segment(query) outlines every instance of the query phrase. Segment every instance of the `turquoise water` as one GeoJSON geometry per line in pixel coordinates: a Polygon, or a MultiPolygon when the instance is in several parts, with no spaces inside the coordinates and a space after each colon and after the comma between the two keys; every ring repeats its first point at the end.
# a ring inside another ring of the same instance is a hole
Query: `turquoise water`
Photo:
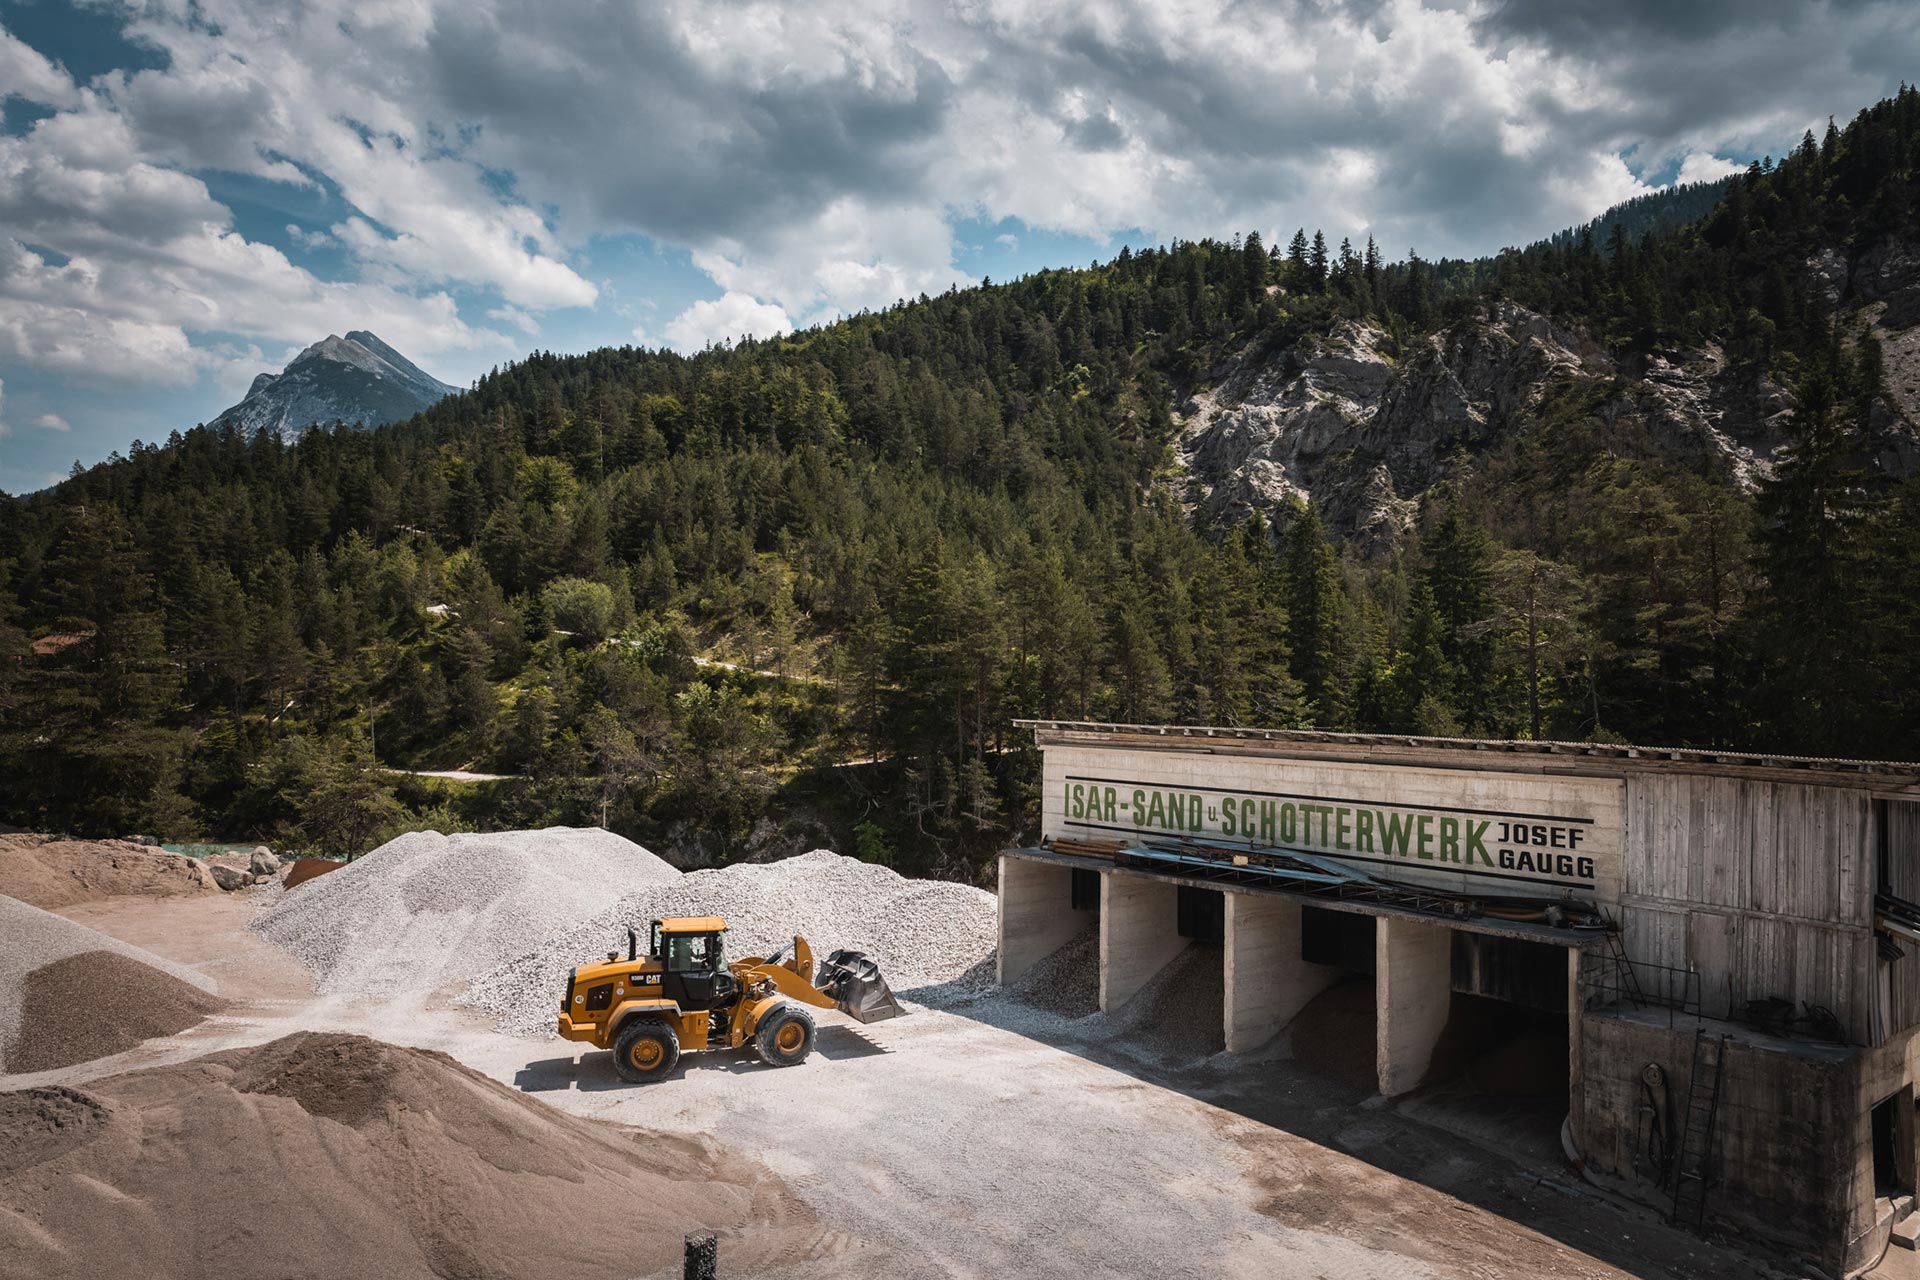
{"type": "Polygon", "coordinates": [[[229,853],[250,853],[255,844],[234,844],[164,843],[159,847],[166,851],[204,858],[229,853]]]}

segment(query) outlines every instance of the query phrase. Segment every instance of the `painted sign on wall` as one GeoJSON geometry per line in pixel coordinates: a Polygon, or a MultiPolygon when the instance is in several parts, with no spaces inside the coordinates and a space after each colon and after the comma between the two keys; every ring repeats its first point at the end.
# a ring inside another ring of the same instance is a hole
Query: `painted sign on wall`
{"type": "Polygon", "coordinates": [[[1297,850],[1335,858],[1375,875],[1477,893],[1532,896],[1616,896],[1618,887],[1622,783],[1607,779],[1549,779],[1523,775],[1050,745],[1046,750],[1045,833],[1120,840],[1184,837],[1236,846],[1297,850]]]}

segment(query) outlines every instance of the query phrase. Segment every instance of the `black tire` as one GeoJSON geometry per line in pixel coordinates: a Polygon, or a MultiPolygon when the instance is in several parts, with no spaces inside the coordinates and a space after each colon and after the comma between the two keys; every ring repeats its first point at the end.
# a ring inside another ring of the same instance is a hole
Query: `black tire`
{"type": "Polygon", "coordinates": [[[617,1074],[626,1082],[638,1084],[654,1082],[667,1076],[677,1064],[681,1051],[676,1032],[670,1024],[657,1018],[635,1018],[624,1023],[617,1034],[613,1045],[614,1065],[617,1074]]]}
{"type": "Polygon", "coordinates": [[[809,1013],[796,1005],[782,1004],[762,1017],[754,1035],[753,1043],[756,1054],[763,1062],[773,1066],[793,1066],[803,1062],[811,1053],[815,1039],[815,1025],[809,1013]],[[788,1030],[783,1033],[782,1028],[795,1028],[799,1031],[788,1030]]]}

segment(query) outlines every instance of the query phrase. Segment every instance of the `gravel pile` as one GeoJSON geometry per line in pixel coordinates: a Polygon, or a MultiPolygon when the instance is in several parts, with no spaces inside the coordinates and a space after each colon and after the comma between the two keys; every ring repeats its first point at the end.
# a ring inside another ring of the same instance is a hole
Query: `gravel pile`
{"type": "Polygon", "coordinates": [[[196,971],[14,899],[0,895],[0,969],[0,1047],[8,1051],[21,1039],[30,980],[37,971],[73,956],[104,951],[127,957],[149,970],[157,970],[206,993],[217,990],[213,980],[196,971]]]}
{"type": "Polygon", "coordinates": [[[465,1001],[495,1017],[503,1030],[520,1034],[550,1033],[569,969],[623,946],[628,924],[643,931],[650,919],[680,915],[720,915],[726,918],[728,956],[768,955],[798,933],[806,937],[817,958],[841,948],[863,951],[874,959],[896,993],[917,999],[920,989],[991,983],[990,960],[997,936],[996,900],[991,894],[963,884],[905,879],[889,869],[818,850],[771,864],[740,864],[695,872],[632,892],[611,908],[576,917],[476,979],[465,1001]]]}
{"type": "Polygon", "coordinates": [[[681,879],[678,870],[639,845],[601,829],[550,828],[542,831],[444,835],[430,831],[405,834],[346,866],[276,895],[250,926],[297,957],[314,972],[319,992],[380,997],[461,984],[531,949],[560,930],[601,913],[624,896],[681,879]]]}
{"type": "Polygon", "coordinates": [[[1377,1081],[1376,1046],[1376,986],[1372,977],[1352,976],[1335,983],[1305,1006],[1287,1027],[1294,1060],[1322,1074],[1368,1088],[1377,1081]]]}
{"type": "Polygon", "coordinates": [[[1183,949],[1127,1003],[1110,1015],[1099,1013],[1099,925],[1091,924],[1005,987],[992,986],[990,973],[985,988],[958,992],[953,999],[923,1001],[950,1008],[1014,1033],[1053,1043],[1104,1046],[1133,1058],[1183,1063],[1224,1049],[1224,953],[1221,947],[1196,943],[1183,949]]]}
{"type": "Polygon", "coordinates": [[[25,1075],[73,1065],[128,1051],[147,1039],[174,1035],[194,1026],[227,1003],[194,985],[114,951],[99,950],[69,956],[34,969],[25,979],[17,1034],[0,1061],[0,1070],[25,1075]]]}
{"type": "Polygon", "coordinates": [[[1220,946],[1192,943],[1182,950],[1131,999],[1107,1020],[1107,1040],[1124,1050],[1180,1061],[1216,1054],[1224,1049],[1224,952],[1220,946]]]}
{"type": "Polygon", "coordinates": [[[1099,979],[1098,926],[1097,922],[1088,926],[1058,950],[1036,964],[1008,985],[1007,994],[1013,999],[1043,1011],[1069,1018],[1082,1018],[1097,1012],[1099,979]]]}

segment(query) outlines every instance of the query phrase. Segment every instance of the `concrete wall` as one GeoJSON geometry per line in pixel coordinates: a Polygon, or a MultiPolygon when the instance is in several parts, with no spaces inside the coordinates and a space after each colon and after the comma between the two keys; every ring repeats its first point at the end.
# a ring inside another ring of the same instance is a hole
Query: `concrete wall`
{"type": "Polygon", "coordinates": [[[1390,1098],[1411,1091],[1424,1080],[1436,1043],[1447,1022],[1451,1004],[1451,930],[1446,926],[1383,916],[1376,922],[1376,1001],[1378,1086],[1381,1094],[1390,1098]]]}
{"type": "Polygon", "coordinates": [[[1104,872],[1101,877],[1099,1008],[1108,1014],[1122,1007],[1189,943],[1177,932],[1177,886],[1170,882],[1104,872]]]}
{"type": "MultiPolygon", "coordinates": [[[[1871,1144],[1862,1086],[1867,1054],[1859,1049],[1799,1045],[1796,1052],[1780,1052],[1758,1037],[1727,1042],[1706,1203],[1707,1217],[1735,1224],[1814,1261],[1832,1275],[1871,1259],[1851,1256],[1873,1229],[1871,1144]]],[[[1575,1095],[1582,1152],[1591,1171],[1621,1180],[1632,1192],[1663,1208],[1671,1203],[1671,1185],[1657,1186],[1649,1160],[1643,1070],[1656,1062],[1666,1075],[1666,1105],[1676,1152],[1688,1102],[1694,1035],[1690,1025],[1669,1030],[1664,1020],[1589,1013],[1579,1017],[1579,1069],[1583,1087],[1575,1095]]]]}
{"type": "Polygon", "coordinates": [[[1066,867],[1003,856],[999,860],[999,936],[997,952],[997,981],[1004,984],[1017,978],[1092,923],[1094,912],[1073,910],[1071,903],[1071,870],[1066,867]]]}
{"type": "Polygon", "coordinates": [[[1226,1050],[1239,1054],[1259,1047],[1281,1030],[1305,1005],[1343,976],[1340,967],[1309,963],[1301,958],[1301,904],[1277,897],[1230,892],[1225,895],[1224,1024],[1226,1050]]]}
{"type": "Polygon", "coordinates": [[[1489,769],[1442,769],[1231,754],[1214,750],[1138,749],[1047,744],[1043,754],[1042,835],[1124,840],[1146,835],[1196,836],[1315,851],[1371,872],[1452,891],[1533,896],[1577,892],[1611,903],[1618,896],[1624,785],[1618,778],[1546,776],[1489,769]]]}

